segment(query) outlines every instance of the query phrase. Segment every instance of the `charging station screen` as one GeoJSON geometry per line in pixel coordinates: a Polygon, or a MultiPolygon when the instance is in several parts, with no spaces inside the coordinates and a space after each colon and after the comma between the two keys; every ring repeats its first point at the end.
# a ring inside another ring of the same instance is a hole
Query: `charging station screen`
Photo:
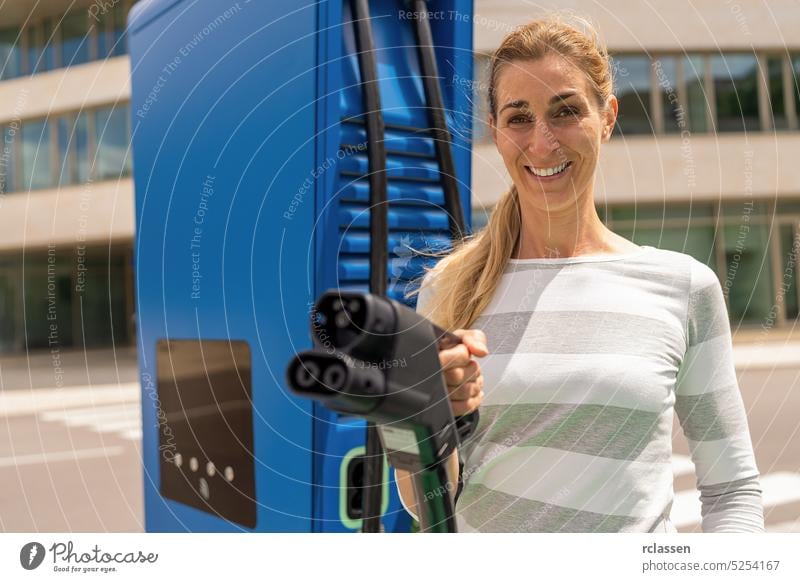
{"type": "Polygon", "coordinates": [[[251,379],[251,357],[248,343],[241,341],[217,340],[180,340],[170,339],[157,342],[157,375],[160,470],[160,491],[163,496],[239,524],[253,528],[256,522],[251,379]]]}

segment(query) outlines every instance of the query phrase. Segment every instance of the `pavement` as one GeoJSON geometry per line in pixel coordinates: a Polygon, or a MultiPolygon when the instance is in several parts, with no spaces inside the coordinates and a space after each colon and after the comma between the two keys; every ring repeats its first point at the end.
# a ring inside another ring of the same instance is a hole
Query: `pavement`
{"type": "MultiPolygon", "coordinates": [[[[135,532],[144,530],[142,487],[140,391],[135,348],[81,352],[39,353],[0,358],[0,484],[0,531],[102,531],[135,532]]],[[[768,532],[800,532],[800,429],[798,422],[800,407],[800,343],[788,334],[764,336],[752,331],[734,335],[734,357],[764,490],[764,505],[768,532]]],[[[700,532],[700,509],[693,467],[683,436],[676,425],[673,461],[676,494],[671,517],[680,532],[700,532]]]]}

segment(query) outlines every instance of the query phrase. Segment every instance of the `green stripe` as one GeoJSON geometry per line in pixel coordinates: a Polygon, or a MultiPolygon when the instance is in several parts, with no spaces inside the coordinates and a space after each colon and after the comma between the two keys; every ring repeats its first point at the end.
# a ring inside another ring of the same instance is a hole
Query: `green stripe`
{"type": "Polygon", "coordinates": [[[661,516],[642,518],[626,516],[608,515],[574,509],[513,496],[478,485],[467,485],[457,503],[457,511],[470,526],[483,532],[498,533],[543,532],[580,533],[586,532],[607,533],[626,531],[648,532],[661,521],[661,516]]]}
{"type": "Polygon", "coordinates": [[[507,447],[546,447],[612,459],[645,462],[666,463],[670,461],[670,451],[668,447],[671,437],[672,427],[667,425],[667,415],[615,406],[587,404],[529,403],[525,404],[482,406],[480,422],[475,436],[483,444],[487,442],[507,447]]]}
{"type": "Polygon", "coordinates": [[[697,442],[723,439],[747,431],[747,422],[737,383],[723,389],[695,395],[676,395],[675,409],[686,437],[697,442]]]}

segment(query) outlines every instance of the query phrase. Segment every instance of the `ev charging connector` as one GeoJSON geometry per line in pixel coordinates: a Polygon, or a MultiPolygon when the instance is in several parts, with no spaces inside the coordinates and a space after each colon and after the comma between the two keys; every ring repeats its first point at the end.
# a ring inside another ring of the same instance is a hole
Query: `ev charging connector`
{"type": "Polygon", "coordinates": [[[343,291],[328,291],[320,297],[311,316],[311,328],[315,349],[297,353],[286,369],[287,385],[296,395],[316,400],[334,411],[361,417],[376,424],[389,462],[396,468],[410,472],[418,505],[421,530],[427,532],[455,532],[454,504],[446,469],[446,461],[460,443],[439,361],[438,351],[462,343],[459,337],[440,328],[408,307],[391,299],[372,294],[343,291]]]}

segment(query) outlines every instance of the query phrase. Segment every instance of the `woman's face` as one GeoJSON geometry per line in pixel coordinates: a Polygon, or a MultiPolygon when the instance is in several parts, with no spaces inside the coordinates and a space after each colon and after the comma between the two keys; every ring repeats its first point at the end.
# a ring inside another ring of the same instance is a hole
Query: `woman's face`
{"type": "Polygon", "coordinates": [[[490,115],[490,124],[494,141],[519,192],[521,203],[551,212],[568,206],[574,208],[575,202],[587,197],[593,204],[593,182],[601,143],[608,141],[616,118],[617,102],[614,96],[609,97],[605,111],[601,109],[585,75],[582,71],[556,55],[547,55],[539,59],[511,61],[503,66],[497,79],[497,116],[490,115]]]}

